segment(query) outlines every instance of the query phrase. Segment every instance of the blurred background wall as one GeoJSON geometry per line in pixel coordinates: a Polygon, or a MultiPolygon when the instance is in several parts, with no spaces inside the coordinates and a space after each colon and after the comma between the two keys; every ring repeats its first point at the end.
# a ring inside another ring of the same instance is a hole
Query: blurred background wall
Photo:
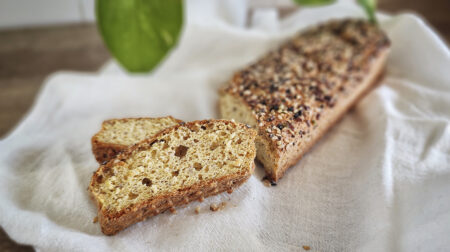
{"type": "Polygon", "coordinates": [[[21,27],[38,26],[53,24],[76,23],[90,21],[94,21],[94,0],[0,0],[0,29],[21,27]]]}
{"type": "MultiPolygon", "coordinates": [[[[41,26],[93,22],[95,18],[94,4],[96,0],[0,0],[0,30],[28,27],[32,27],[41,26]]],[[[390,12],[407,11],[412,11],[423,16],[448,40],[448,34],[450,34],[450,26],[448,22],[450,15],[450,0],[378,0],[379,10],[390,12]]],[[[286,10],[295,9],[296,7],[292,0],[247,0],[250,9],[262,7],[275,7],[281,10],[286,10]]],[[[341,1],[357,1],[355,0],[338,0],[341,1]]],[[[235,0],[238,1],[246,1],[244,0],[235,0]]]]}
{"type": "MultiPolygon", "coordinates": [[[[0,0],[0,29],[28,27],[58,24],[60,24],[91,22],[95,21],[94,0],[0,0]]],[[[285,9],[290,8],[294,8],[295,4],[290,0],[248,0],[247,2],[250,8],[267,7],[273,7],[285,9]]],[[[246,1],[244,0],[235,0],[238,1],[246,1]]]]}

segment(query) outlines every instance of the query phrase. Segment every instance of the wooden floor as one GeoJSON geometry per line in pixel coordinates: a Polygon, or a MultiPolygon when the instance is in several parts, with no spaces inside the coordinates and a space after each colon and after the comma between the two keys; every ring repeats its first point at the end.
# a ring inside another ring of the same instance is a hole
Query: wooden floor
{"type": "MultiPolygon", "coordinates": [[[[31,106],[43,81],[50,73],[61,70],[90,71],[95,71],[111,57],[105,48],[93,24],[78,24],[53,27],[0,31],[0,139],[4,136],[18,123],[31,106]]],[[[425,1],[420,0],[379,0],[379,9],[394,13],[400,11],[411,10],[425,17],[430,24],[448,41],[450,41],[450,0],[442,0],[425,1]]],[[[8,238],[8,237],[0,227],[0,251],[33,251],[32,247],[19,245],[8,238]]]]}

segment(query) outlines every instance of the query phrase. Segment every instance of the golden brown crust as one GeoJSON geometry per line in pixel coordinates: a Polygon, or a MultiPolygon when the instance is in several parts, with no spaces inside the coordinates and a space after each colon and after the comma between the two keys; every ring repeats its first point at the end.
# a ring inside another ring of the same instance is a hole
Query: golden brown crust
{"type": "Polygon", "coordinates": [[[187,204],[191,202],[227,191],[233,190],[238,187],[250,178],[251,172],[245,176],[224,177],[217,180],[210,181],[197,184],[184,190],[160,196],[148,202],[146,202],[132,209],[133,210],[118,216],[113,217],[99,212],[99,221],[103,233],[107,235],[113,235],[131,225],[163,212],[172,208],[187,204]]]}
{"type": "Polygon", "coordinates": [[[101,142],[93,139],[91,140],[92,146],[92,150],[96,160],[100,164],[108,161],[115,157],[117,154],[125,150],[128,146],[101,142]]]}
{"type": "Polygon", "coordinates": [[[106,120],[102,123],[102,127],[100,131],[94,135],[91,139],[92,150],[95,157],[97,161],[101,164],[110,160],[116,156],[119,153],[123,151],[129,147],[128,145],[116,144],[104,142],[99,139],[99,135],[105,130],[105,125],[109,123],[117,121],[126,122],[130,120],[139,120],[156,119],[160,119],[169,118],[179,123],[184,122],[171,116],[166,117],[148,118],[142,117],[134,118],[130,118],[112,119],[106,120]]]}
{"type": "MultiPolygon", "coordinates": [[[[183,205],[203,197],[207,197],[218,194],[225,191],[232,192],[233,189],[239,186],[247,180],[253,172],[254,168],[254,162],[252,162],[252,166],[248,173],[242,173],[230,175],[211,180],[204,180],[184,189],[158,196],[141,203],[113,213],[107,212],[102,206],[93,193],[95,185],[102,182],[102,174],[108,173],[115,164],[130,157],[134,152],[147,149],[160,137],[182,126],[185,126],[192,129],[198,127],[198,124],[207,125],[216,121],[220,121],[229,124],[233,122],[225,120],[203,120],[186,123],[182,122],[179,124],[163,130],[152,137],[144,140],[128,148],[109,161],[105,164],[100,166],[97,171],[93,174],[89,187],[91,198],[96,202],[98,209],[98,219],[104,234],[108,235],[112,235],[125,228],[133,224],[177,206],[183,205]]],[[[246,127],[254,140],[256,132],[248,126],[246,127]]],[[[252,161],[256,151],[254,146],[249,152],[253,154],[252,161]]]]}
{"type": "Polygon", "coordinates": [[[383,76],[385,72],[379,72],[375,77],[373,81],[369,82],[366,89],[365,87],[362,92],[358,94],[344,106],[341,109],[334,117],[329,119],[327,123],[323,124],[321,129],[317,131],[317,133],[312,140],[302,147],[302,151],[300,152],[291,151],[291,153],[287,153],[290,157],[284,166],[280,166],[277,173],[269,176],[272,180],[277,181],[282,178],[288,169],[289,168],[294,165],[328,132],[328,130],[342,119],[347,111],[366,95],[370,92],[369,91],[379,83],[383,76]]]}
{"type": "Polygon", "coordinates": [[[257,141],[258,153],[257,158],[265,165],[267,176],[276,181],[282,177],[288,167],[296,163],[303,155],[345,112],[371,85],[373,78],[381,72],[390,43],[385,34],[375,26],[361,20],[342,20],[329,22],[303,32],[285,43],[277,49],[269,53],[253,64],[235,74],[226,88],[220,91],[221,101],[221,113],[224,118],[238,118],[222,101],[233,99],[235,104],[251,112],[253,124],[258,128],[259,134],[257,141]]]}

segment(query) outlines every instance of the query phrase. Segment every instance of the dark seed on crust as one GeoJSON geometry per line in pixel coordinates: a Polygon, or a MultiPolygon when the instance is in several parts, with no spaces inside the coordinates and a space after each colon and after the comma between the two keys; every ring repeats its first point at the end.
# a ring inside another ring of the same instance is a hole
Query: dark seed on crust
{"type": "Polygon", "coordinates": [[[278,87],[273,84],[270,86],[270,92],[272,93],[278,90],[278,87]]]}

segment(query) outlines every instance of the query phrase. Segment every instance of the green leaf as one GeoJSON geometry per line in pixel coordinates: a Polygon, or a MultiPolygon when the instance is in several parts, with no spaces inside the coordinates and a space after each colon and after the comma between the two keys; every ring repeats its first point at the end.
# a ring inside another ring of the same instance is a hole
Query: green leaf
{"type": "Polygon", "coordinates": [[[177,42],[182,28],[183,16],[183,7],[182,0],[96,0],[96,14],[98,27],[105,43],[110,52],[124,68],[131,72],[146,72],[151,70],[159,64],[164,57],[177,42]]]}
{"type": "Polygon", "coordinates": [[[376,0],[357,0],[358,3],[363,7],[365,11],[368,16],[370,22],[376,24],[377,22],[375,14],[376,8],[376,0]]]}
{"type": "Polygon", "coordinates": [[[295,2],[299,5],[306,6],[314,6],[325,5],[330,4],[335,2],[335,0],[292,0],[295,2]]]}

